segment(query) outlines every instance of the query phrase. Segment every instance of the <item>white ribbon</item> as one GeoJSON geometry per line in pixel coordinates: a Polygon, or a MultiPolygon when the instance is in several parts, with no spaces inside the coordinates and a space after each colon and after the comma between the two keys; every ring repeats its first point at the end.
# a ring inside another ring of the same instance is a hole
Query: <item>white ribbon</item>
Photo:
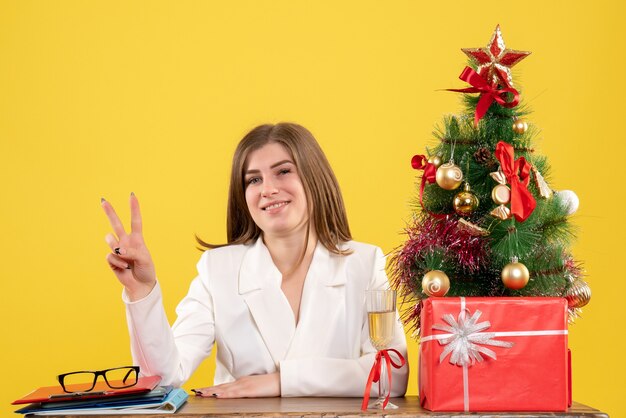
{"type": "Polygon", "coordinates": [[[496,333],[490,332],[481,332],[491,327],[490,321],[478,322],[478,320],[483,313],[479,310],[475,311],[471,317],[467,318],[464,310],[459,313],[458,321],[450,314],[443,315],[443,319],[448,325],[435,324],[432,328],[438,330],[450,332],[450,336],[439,339],[439,343],[446,346],[440,357],[440,363],[451,353],[449,363],[461,366],[467,366],[484,361],[481,353],[495,360],[497,359],[495,352],[485,346],[494,346],[508,348],[513,346],[512,342],[499,341],[494,339],[496,333]]]}
{"type": "Polygon", "coordinates": [[[461,308],[457,321],[452,314],[446,314],[441,318],[449,325],[441,324],[436,324],[432,326],[433,329],[448,332],[448,334],[441,334],[428,336],[423,338],[422,342],[428,341],[434,339],[438,340],[440,344],[446,346],[440,356],[440,364],[451,353],[449,363],[464,367],[470,366],[476,362],[481,362],[484,360],[481,353],[495,360],[497,359],[496,355],[494,351],[484,346],[494,346],[508,348],[513,346],[512,342],[499,341],[494,339],[496,332],[482,332],[491,327],[490,321],[478,322],[482,312],[477,310],[468,318],[466,314],[467,310],[465,306],[465,298],[461,297],[461,308]]]}
{"type": "Polygon", "coordinates": [[[511,342],[495,340],[496,337],[540,336],[553,335],[568,335],[567,329],[561,330],[482,332],[491,327],[490,321],[478,322],[482,312],[477,310],[468,319],[465,298],[461,297],[461,308],[457,321],[452,314],[445,314],[442,318],[448,325],[442,324],[436,324],[431,327],[435,330],[445,331],[449,333],[426,336],[420,339],[421,343],[436,340],[442,345],[446,346],[440,356],[440,363],[451,353],[449,363],[463,367],[464,410],[469,412],[469,385],[468,368],[476,362],[480,362],[484,360],[481,353],[497,361],[495,352],[484,345],[510,348],[515,344],[511,342]]]}

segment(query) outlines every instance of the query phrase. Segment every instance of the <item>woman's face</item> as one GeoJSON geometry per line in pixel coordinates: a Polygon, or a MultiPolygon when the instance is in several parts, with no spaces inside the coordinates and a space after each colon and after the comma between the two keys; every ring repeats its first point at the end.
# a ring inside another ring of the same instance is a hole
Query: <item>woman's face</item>
{"type": "Polygon", "coordinates": [[[269,143],[249,154],[244,174],[245,194],[248,209],[254,221],[266,236],[284,237],[305,231],[308,218],[306,195],[295,164],[287,149],[278,143],[269,143]]]}

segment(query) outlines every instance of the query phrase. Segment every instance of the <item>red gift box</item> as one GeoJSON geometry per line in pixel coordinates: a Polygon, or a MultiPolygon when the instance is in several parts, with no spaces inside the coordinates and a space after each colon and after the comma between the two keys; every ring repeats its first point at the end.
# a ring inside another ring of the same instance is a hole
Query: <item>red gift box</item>
{"type": "Polygon", "coordinates": [[[421,406],[432,411],[565,411],[571,403],[570,365],[567,344],[567,301],[562,298],[534,297],[498,298],[494,297],[440,298],[431,297],[424,301],[421,317],[421,328],[419,370],[419,389],[421,406]]]}

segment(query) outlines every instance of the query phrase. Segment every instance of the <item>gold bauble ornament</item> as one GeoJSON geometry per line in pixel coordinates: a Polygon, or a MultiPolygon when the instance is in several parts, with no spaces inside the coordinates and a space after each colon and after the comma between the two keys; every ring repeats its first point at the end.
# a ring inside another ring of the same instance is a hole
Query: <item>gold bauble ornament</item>
{"type": "Polygon", "coordinates": [[[581,308],[589,303],[591,296],[591,290],[589,286],[584,280],[578,279],[573,282],[569,288],[566,293],[566,298],[568,302],[568,308],[581,308]]]}
{"type": "Polygon", "coordinates": [[[436,176],[436,183],[442,188],[446,190],[453,190],[458,188],[461,184],[463,180],[463,174],[460,168],[452,162],[447,163],[443,164],[437,169],[436,176]]]}
{"type": "Polygon", "coordinates": [[[456,213],[461,216],[466,216],[470,215],[478,208],[479,204],[479,200],[476,195],[472,192],[468,183],[466,183],[463,191],[462,191],[455,195],[453,202],[453,206],[456,213]]]}
{"type": "Polygon", "coordinates": [[[530,277],[529,271],[524,264],[518,262],[517,257],[513,257],[512,262],[506,265],[503,269],[501,273],[501,278],[503,283],[506,287],[510,289],[517,290],[524,288],[528,282],[530,277]]]}
{"type": "Polygon", "coordinates": [[[435,156],[431,156],[428,160],[428,162],[438,168],[442,163],[443,161],[441,156],[439,155],[433,155],[435,156]]]}
{"type": "Polygon", "coordinates": [[[442,297],[446,295],[449,290],[450,286],[450,282],[448,277],[443,271],[439,270],[431,270],[425,274],[422,280],[422,291],[429,296],[442,297]]]}
{"type": "Polygon", "coordinates": [[[528,129],[528,124],[525,120],[521,119],[516,119],[513,123],[512,128],[515,133],[520,134],[524,134],[528,129]]]}

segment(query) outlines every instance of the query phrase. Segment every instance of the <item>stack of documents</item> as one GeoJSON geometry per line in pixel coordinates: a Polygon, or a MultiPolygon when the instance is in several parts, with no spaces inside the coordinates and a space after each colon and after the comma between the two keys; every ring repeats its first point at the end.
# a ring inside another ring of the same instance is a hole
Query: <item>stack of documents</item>
{"type": "Polygon", "coordinates": [[[13,404],[31,404],[16,411],[18,413],[40,415],[95,415],[108,414],[112,415],[131,414],[152,414],[156,413],[169,414],[175,413],[188,400],[188,395],[183,389],[166,386],[157,386],[160,381],[160,377],[140,377],[137,385],[130,388],[118,389],[111,389],[107,387],[103,390],[97,387],[93,391],[77,393],[64,393],[60,386],[42,387],[13,402],[13,404]]]}

